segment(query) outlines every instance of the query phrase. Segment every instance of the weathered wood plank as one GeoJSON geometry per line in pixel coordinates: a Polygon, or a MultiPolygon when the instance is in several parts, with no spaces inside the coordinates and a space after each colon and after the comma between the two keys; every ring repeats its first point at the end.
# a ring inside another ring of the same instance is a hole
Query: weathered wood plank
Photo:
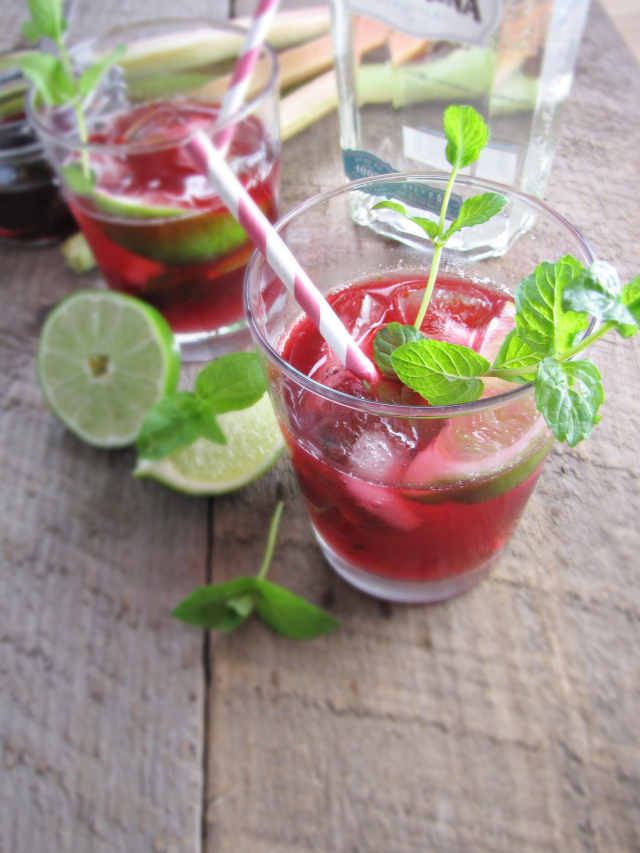
{"type": "MultiPolygon", "coordinates": [[[[30,250],[0,248],[0,347],[2,370],[0,381],[0,793],[0,851],[51,853],[64,850],[193,853],[201,849],[202,753],[204,711],[202,637],[170,619],[170,610],[186,593],[205,580],[209,546],[209,502],[181,497],[152,483],[132,480],[133,452],[98,452],[82,445],[53,418],[42,401],[35,378],[34,357],[39,328],[47,310],[73,289],[97,285],[98,275],[77,278],[64,268],[58,249],[30,250]]],[[[170,5],[77,2],[75,13],[91,32],[133,16],[177,13],[170,5]]],[[[9,21],[25,19],[24,3],[10,3],[9,21]]],[[[186,3],[181,11],[210,12],[211,3],[186,3]]],[[[2,45],[9,46],[14,33],[3,15],[2,45]]]]}
{"type": "MultiPolygon", "coordinates": [[[[288,495],[272,577],[329,608],[344,621],[339,633],[304,645],[275,637],[256,622],[231,636],[212,639],[206,827],[208,853],[290,853],[392,850],[396,853],[492,851],[640,851],[640,639],[640,589],[636,569],[639,550],[640,470],[636,452],[640,406],[628,387],[639,376],[640,344],[610,338],[594,351],[607,386],[607,406],[593,439],[575,450],[556,448],[514,540],[491,579],[458,600],[430,607],[390,607],[358,594],[330,572],[316,547],[286,460],[264,480],[215,505],[213,575],[217,581],[256,570],[277,490],[288,495]]],[[[600,256],[615,259],[627,277],[640,268],[634,237],[640,215],[637,194],[640,119],[634,106],[640,91],[640,71],[597,5],[591,14],[549,188],[548,200],[590,237],[600,256]],[[621,230],[611,239],[612,222],[621,230]]],[[[287,207],[342,179],[336,117],[332,115],[283,146],[283,199],[287,207]]]]}

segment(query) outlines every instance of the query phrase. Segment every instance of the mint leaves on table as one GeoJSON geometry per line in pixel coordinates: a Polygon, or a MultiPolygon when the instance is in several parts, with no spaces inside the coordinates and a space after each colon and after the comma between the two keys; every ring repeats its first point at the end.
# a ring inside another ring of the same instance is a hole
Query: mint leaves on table
{"type": "MultiPolygon", "coordinates": [[[[22,70],[25,76],[32,81],[42,98],[52,106],[71,105],[76,113],[80,141],[86,143],[88,139],[82,101],[93,91],[108,69],[120,59],[125,51],[124,46],[119,46],[97,63],[76,77],[63,37],[67,29],[67,21],[63,18],[62,0],[27,0],[27,6],[32,18],[23,24],[23,32],[28,41],[50,40],[56,45],[59,55],[43,52],[30,52],[21,61],[22,70]]],[[[82,171],[87,180],[90,176],[86,155],[83,150],[82,171]]]]}
{"type": "Polygon", "coordinates": [[[189,624],[208,629],[220,629],[228,633],[247,620],[254,611],[273,631],[291,639],[306,640],[334,630],[339,626],[339,622],[328,614],[282,587],[265,580],[272,559],[277,530],[284,504],[279,500],[271,522],[263,563],[257,576],[242,576],[228,582],[205,586],[196,590],[175,608],[172,616],[189,624]]]}
{"type": "Polygon", "coordinates": [[[443,200],[438,224],[429,219],[407,216],[404,206],[392,201],[382,201],[373,208],[391,208],[422,228],[434,243],[434,254],[427,287],[413,326],[391,323],[379,330],[372,344],[376,363],[386,381],[395,378],[433,405],[452,405],[479,400],[484,388],[483,377],[496,377],[519,383],[534,382],[536,406],[557,439],[573,445],[588,437],[599,419],[598,410],[604,399],[600,373],[590,359],[571,360],[613,328],[624,338],[635,334],[640,326],[640,275],[623,286],[614,267],[599,260],[587,268],[569,254],[554,263],[542,262],[518,284],[515,293],[515,328],[505,338],[493,364],[466,346],[428,339],[420,330],[433,291],[442,250],[450,236],[463,228],[484,223],[500,212],[508,200],[498,193],[487,193],[467,199],[461,206],[458,218],[444,231],[445,215],[457,171],[478,159],[490,136],[483,119],[469,106],[451,107],[445,111],[446,157],[453,167],[443,200]],[[585,338],[590,315],[602,324],[585,338]]]}
{"type": "Polygon", "coordinates": [[[216,415],[252,407],[267,390],[257,354],[253,353],[238,352],[223,356],[207,365],[196,378],[194,392],[180,391],[166,396],[157,402],[144,419],[136,444],[139,458],[157,461],[183,447],[190,445],[201,437],[218,444],[226,444],[226,438],[217,421],[216,415]]]}

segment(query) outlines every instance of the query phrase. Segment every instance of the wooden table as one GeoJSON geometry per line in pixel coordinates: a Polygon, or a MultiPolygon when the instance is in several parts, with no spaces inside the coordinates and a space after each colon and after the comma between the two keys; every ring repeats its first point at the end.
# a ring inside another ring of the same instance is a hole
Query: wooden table
{"type": "MultiPolygon", "coordinates": [[[[95,274],[79,280],[66,270],[57,249],[30,252],[1,248],[0,253],[0,560],[0,853],[409,853],[574,853],[629,853],[640,850],[640,464],[638,457],[640,342],[608,337],[595,353],[607,387],[607,402],[593,439],[573,450],[556,446],[516,536],[491,579],[459,599],[428,608],[384,605],[347,587],[325,564],[314,542],[286,459],[260,481],[222,500],[191,499],[131,478],[134,452],[94,452],[65,431],[43,405],[34,374],[34,350],[43,315],[65,294],[98,281],[95,274]],[[339,633],[305,644],[293,644],[253,622],[229,637],[204,635],[169,618],[171,608],[197,585],[256,571],[278,489],[288,495],[272,577],[328,608],[344,622],[339,633]]],[[[637,242],[640,213],[640,69],[597,4],[591,12],[548,190],[547,200],[588,236],[601,257],[614,260],[626,278],[640,271],[637,242]]],[[[284,145],[283,208],[342,181],[337,118],[334,114],[284,145]]],[[[72,31],[89,33],[126,18],[230,12],[224,0],[108,0],[76,0],[72,31]]],[[[1,46],[17,45],[23,4],[4,0],[1,46]]],[[[235,0],[236,15],[252,10],[249,0],[235,0]]]]}

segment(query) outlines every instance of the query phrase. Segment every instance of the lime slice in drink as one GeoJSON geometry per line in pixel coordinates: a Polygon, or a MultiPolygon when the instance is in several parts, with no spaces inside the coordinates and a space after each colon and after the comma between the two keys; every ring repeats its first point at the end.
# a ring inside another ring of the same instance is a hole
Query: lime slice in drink
{"type": "Polygon", "coordinates": [[[221,445],[199,438],[193,445],[179,450],[159,461],[140,460],[134,473],[135,477],[150,477],[176,490],[193,495],[218,495],[233,491],[260,477],[276,460],[282,451],[284,444],[268,395],[264,394],[262,398],[250,408],[219,415],[218,421],[227,440],[227,445],[221,445]]]}
{"type": "Polygon", "coordinates": [[[112,291],[80,291],[63,300],[48,316],[41,333],[37,355],[37,374],[44,397],[54,414],[77,436],[93,446],[107,448],[127,446],[135,440],[145,415],[158,399],[176,389],[180,371],[180,355],[170,327],[157,311],[139,300],[112,291]]]}
{"type": "MultiPolygon", "coordinates": [[[[200,212],[174,208],[161,205],[154,206],[152,199],[133,198],[128,200],[123,196],[110,196],[103,192],[95,192],[95,203],[98,211],[109,214],[111,218],[100,218],[99,227],[109,239],[131,252],[158,263],[179,264],[196,264],[210,261],[234,251],[249,243],[246,233],[231,214],[224,208],[200,212]]],[[[262,203],[261,207],[264,213],[268,206],[262,203]]]]}
{"type": "Polygon", "coordinates": [[[416,493],[407,496],[424,503],[438,503],[449,500],[461,503],[473,503],[500,496],[520,484],[540,467],[550,449],[553,439],[537,410],[532,396],[507,405],[484,412],[452,418],[427,449],[418,454],[409,467],[404,478],[405,484],[416,487],[416,493]],[[429,483],[429,490],[422,490],[419,485],[429,483]]]}

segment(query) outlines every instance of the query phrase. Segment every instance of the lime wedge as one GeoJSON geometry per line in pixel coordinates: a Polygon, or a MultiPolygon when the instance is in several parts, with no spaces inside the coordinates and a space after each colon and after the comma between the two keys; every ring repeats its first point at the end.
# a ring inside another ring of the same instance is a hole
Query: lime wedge
{"type": "Polygon", "coordinates": [[[260,477],[276,460],[282,451],[284,444],[268,395],[264,394],[262,398],[250,408],[219,415],[217,419],[227,440],[227,445],[219,445],[200,438],[193,445],[179,450],[159,461],[140,460],[134,472],[135,477],[150,477],[176,490],[193,495],[218,495],[233,491],[260,477]]]}
{"type": "Polygon", "coordinates": [[[423,503],[438,503],[449,500],[461,503],[474,503],[497,497],[516,487],[538,469],[545,459],[553,442],[553,438],[535,407],[534,398],[528,397],[514,403],[484,412],[452,418],[427,448],[416,456],[407,471],[404,480],[406,485],[417,487],[415,493],[406,496],[423,503]],[[431,483],[431,488],[423,491],[419,487],[421,483],[431,483]]]}
{"type": "Polygon", "coordinates": [[[39,340],[36,365],[41,390],[51,410],[77,436],[93,446],[107,448],[127,446],[135,440],[145,415],[157,400],[177,387],[180,370],[180,355],[170,327],[157,311],[139,300],[111,291],[80,291],[63,300],[47,317],[39,340]]]}

